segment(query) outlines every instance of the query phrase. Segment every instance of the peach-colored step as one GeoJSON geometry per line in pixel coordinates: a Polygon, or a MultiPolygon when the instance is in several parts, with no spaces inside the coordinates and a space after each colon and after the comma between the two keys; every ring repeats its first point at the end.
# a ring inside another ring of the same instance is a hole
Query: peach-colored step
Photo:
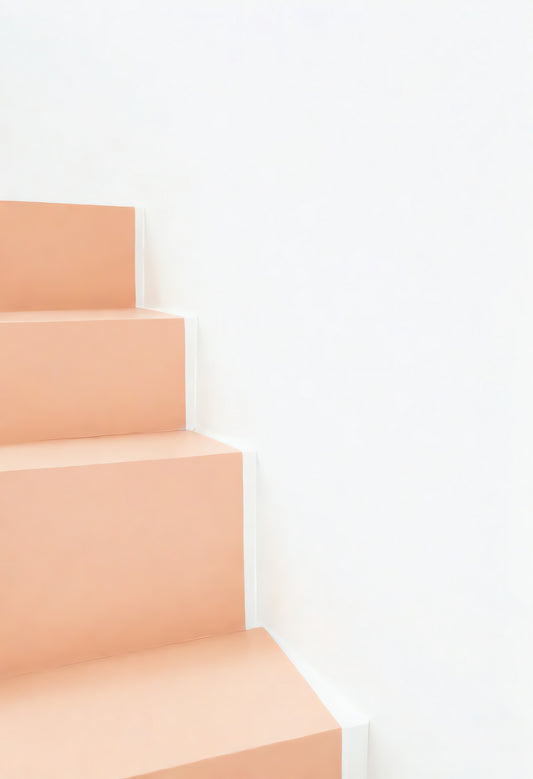
{"type": "Polygon", "coordinates": [[[244,629],[243,514],[242,453],[193,432],[183,432],[107,437],[0,446],[0,678],[47,668],[244,629]]]}
{"type": "Polygon", "coordinates": [[[101,206],[22,202],[0,202],[0,311],[22,310],[131,307],[135,305],[135,214],[133,208],[101,206]]]}
{"type": "Polygon", "coordinates": [[[19,677],[0,684],[0,776],[12,779],[116,779],[148,777],[162,779],[341,779],[341,729],[266,631],[259,629],[70,667],[44,673],[19,677]]]}
{"type": "Polygon", "coordinates": [[[185,347],[184,320],[161,313],[136,308],[95,311],[3,312],[0,317],[0,444],[38,440],[174,430],[185,428],[185,347]]]}

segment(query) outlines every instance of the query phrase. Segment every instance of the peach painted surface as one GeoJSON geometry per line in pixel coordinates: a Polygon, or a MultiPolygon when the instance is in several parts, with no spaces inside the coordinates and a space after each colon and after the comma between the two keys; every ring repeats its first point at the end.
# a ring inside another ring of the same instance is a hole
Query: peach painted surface
{"type": "Polygon", "coordinates": [[[342,734],[340,730],[330,730],[303,738],[274,743],[259,748],[222,756],[176,768],[143,775],[135,779],[341,779],[342,734]]]}
{"type": "Polygon", "coordinates": [[[0,202],[0,310],[69,309],[131,307],[135,305],[135,208],[24,202],[0,202]]]}
{"type": "Polygon", "coordinates": [[[182,429],[185,425],[185,348],[183,319],[141,309],[111,311],[2,313],[0,319],[0,444],[59,438],[67,438],[182,429]]]}
{"type": "Polygon", "coordinates": [[[151,460],[175,459],[235,452],[236,450],[216,440],[191,431],[181,431],[166,433],[150,433],[61,440],[54,440],[4,445],[0,445],[0,471],[36,469],[151,460]]]}
{"type": "Polygon", "coordinates": [[[120,779],[127,777],[151,777],[159,779],[276,779],[341,779],[341,729],[291,663],[266,632],[260,629],[60,669],[56,671],[19,677],[0,684],[0,776],[12,779],[120,779]]]}
{"type": "Polygon", "coordinates": [[[242,453],[191,432],[60,442],[26,445],[0,448],[0,678],[106,656],[244,629],[242,453]],[[8,469],[12,448],[14,470],[8,469]]]}

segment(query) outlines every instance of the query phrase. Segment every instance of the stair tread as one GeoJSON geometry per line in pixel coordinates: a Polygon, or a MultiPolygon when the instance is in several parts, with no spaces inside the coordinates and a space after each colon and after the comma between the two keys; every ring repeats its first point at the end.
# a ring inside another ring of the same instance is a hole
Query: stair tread
{"type": "Polygon", "coordinates": [[[242,462],[240,452],[196,433],[184,431],[50,441],[0,446],[0,678],[126,653],[244,629],[242,462]]]}
{"type": "Polygon", "coordinates": [[[5,444],[44,440],[178,430],[185,428],[185,324],[183,318],[145,309],[120,309],[101,310],[32,311],[0,313],[0,358],[3,368],[0,386],[0,402],[10,412],[0,418],[0,443],[5,444]]]}
{"type": "Polygon", "coordinates": [[[56,310],[0,311],[0,323],[14,323],[59,322],[94,321],[133,319],[168,319],[183,318],[168,313],[142,308],[117,308],[115,309],[86,309],[56,310]]]}
{"type": "Polygon", "coordinates": [[[128,462],[173,459],[221,454],[237,451],[235,449],[206,436],[190,431],[173,431],[157,433],[143,433],[70,439],[60,439],[0,445],[0,471],[22,470],[104,464],[119,462],[128,462]]]}
{"type": "Polygon", "coordinates": [[[257,629],[219,637],[199,640],[140,653],[82,663],[52,671],[16,677],[0,684],[0,776],[16,779],[119,779],[146,775],[216,757],[339,729],[339,726],[265,629],[257,629]]]}

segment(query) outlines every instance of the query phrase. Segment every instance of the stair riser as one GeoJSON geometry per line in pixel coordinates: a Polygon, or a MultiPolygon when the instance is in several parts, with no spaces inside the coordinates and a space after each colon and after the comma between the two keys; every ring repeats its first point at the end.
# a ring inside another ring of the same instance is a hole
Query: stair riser
{"type": "Polygon", "coordinates": [[[185,357],[184,324],[182,319],[111,319],[98,321],[0,322],[0,403],[5,412],[0,418],[0,444],[38,440],[174,430],[185,428],[185,357]]]}
{"type": "Polygon", "coordinates": [[[135,306],[135,213],[133,208],[25,202],[0,202],[0,311],[116,308],[135,306]]]}
{"type": "Polygon", "coordinates": [[[244,629],[244,595],[242,501],[242,455],[238,452],[181,459],[0,472],[0,622],[3,631],[0,646],[0,676],[4,677],[106,656],[244,629]]]}
{"type": "Polygon", "coordinates": [[[342,747],[342,733],[339,729],[324,732],[303,738],[268,745],[264,747],[206,760],[186,766],[140,775],[131,779],[220,779],[224,777],[235,779],[342,779],[341,757],[342,747]]]}

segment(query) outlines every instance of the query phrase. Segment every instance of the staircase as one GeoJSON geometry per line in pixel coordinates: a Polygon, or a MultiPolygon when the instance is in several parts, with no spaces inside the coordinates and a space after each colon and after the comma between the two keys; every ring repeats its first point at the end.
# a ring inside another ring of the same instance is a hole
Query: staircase
{"type": "Polygon", "coordinates": [[[186,429],[185,336],[184,319],[135,307],[135,211],[130,208],[3,202],[0,211],[0,779],[221,779],[363,779],[362,757],[350,759],[351,747],[339,724],[270,635],[262,628],[246,629],[243,533],[243,455],[231,447],[186,429]]]}

